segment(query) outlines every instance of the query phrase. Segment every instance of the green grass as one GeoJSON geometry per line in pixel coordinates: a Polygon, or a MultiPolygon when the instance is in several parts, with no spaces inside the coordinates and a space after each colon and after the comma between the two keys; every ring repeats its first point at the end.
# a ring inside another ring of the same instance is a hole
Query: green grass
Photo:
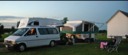
{"type": "Polygon", "coordinates": [[[107,40],[107,34],[105,33],[97,33],[96,35],[96,39],[101,40],[107,40]]]}
{"type": "MultiPolygon", "coordinates": [[[[96,43],[78,43],[74,45],[68,46],[70,45],[60,45],[53,47],[44,46],[42,47],[30,48],[26,51],[23,52],[9,51],[4,47],[1,46],[0,49],[0,55],[118,55],[118,53],[116,52],[109,53],[105,50],[101,50],[99,47],[99,42],[94,42],[96,43]]],[[[120,45],[118,51],[119,49],[119,55],[128,55],[127,51],[128,53],[128,46],[127,48],[128,44],[127,45],[128,41],[122,41],[120,45]]],[[[98,40],[107,40],[105,36],[107,34],[103,35],[105,34],[98,34],[97,37],[98,40]]]]}
{"type": "Polygon", "coordinates": [[[1,35],[3,36],[2,37],[3,39],[7,37],[13,33],[5,33],[1,35]]]}
{"type": "Polygon", "coordinates": [[[3,42],[4,41],[4,37],[5,38],[12,34],[13,33],[4,33],[3,35],[2,33],[2,38],[0,38],[0,42],[3,42]]]}
{"type": "MultiPolygon", "coordinates": [[[[30,48],[26,51],[22,52],[8,51],[4,48],[5,47],[0,48],[0,54],[3,55],[109,55],[107,54],[112,55],[117,55],[118,53],[116,52],[109,53],[105,50],[101,50],[99,47],[99,43],[77,43],[77,44],[69,46],[67,45],[59,45],[55,47],[50,47],[44,46],[42,47],[30,48]]],[[[119,54],[120,55],[128,55],[127,50],[128,52],[128,47],[126,46],[128,46],[127,42],[122,42],[121,45],[120,44],[118,51],[119,49],[119,54]]]]}

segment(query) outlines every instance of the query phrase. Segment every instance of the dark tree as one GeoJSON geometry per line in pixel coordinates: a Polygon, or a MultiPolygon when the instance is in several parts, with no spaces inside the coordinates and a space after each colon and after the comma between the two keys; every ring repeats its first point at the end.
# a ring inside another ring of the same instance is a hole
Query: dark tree
{"type": "Polygon", "coordinates": [[[63,20],[63,24],[64,24],[68,21],[68,17],[64,17],[63,20]]]}
{"type": "Polygon", "coordinates": [[[12,26],[11,29],[12,32],[16,31],[15,30],[15,26],[12,26]]]}
{"type": "Polygon", "coordinates": [[[99,33],[107,33],[107,30],[99,30],[99,33]]]}
{"type": "Polygon", "coordinates": [[[0,38],[3,36],[1,36],[4,32],[4,24],[3,26],[0,22],[0,38]]]}

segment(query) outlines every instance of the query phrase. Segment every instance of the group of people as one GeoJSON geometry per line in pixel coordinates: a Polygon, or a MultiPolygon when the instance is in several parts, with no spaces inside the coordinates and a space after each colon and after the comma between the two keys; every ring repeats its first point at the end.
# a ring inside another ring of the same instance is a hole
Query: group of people
{"type": "Polygon", "coordinates": [[[72,35],[66,35],[67,40],[66,45],[73,45],[74,43],[74,36],[72,35]]]}
{"type": "Polygon", "coordinates": [[[74,35],[70,34],[63,33],[61,39],[62,40],[62,44],[71,45],[73,45],[75,42],[74,35]]]}

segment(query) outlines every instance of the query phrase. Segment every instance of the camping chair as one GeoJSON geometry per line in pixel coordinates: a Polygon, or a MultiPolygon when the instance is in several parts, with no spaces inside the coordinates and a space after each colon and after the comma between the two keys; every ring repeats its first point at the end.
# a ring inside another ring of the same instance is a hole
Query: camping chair
{"type": "Polygon", "coordinates": [[[118,47],[122,39],[122,37],[120,36],[115,36],[114,39],[115,37],[116,41],[114,45],[111,45],[107,47],[107,51],[111,53],[113,51],[119,52],[118,51],[118,47]]]}

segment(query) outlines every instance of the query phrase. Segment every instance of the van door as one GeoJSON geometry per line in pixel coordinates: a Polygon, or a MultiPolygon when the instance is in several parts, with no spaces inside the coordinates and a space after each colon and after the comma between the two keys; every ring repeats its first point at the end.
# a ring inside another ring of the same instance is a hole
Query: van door
{"type": "Polygon", "coordinates": [[[27,46],[27,47],[31,47],[38,46],[38,37],[36,28],[30,28],[28,32],[23,36],[25,37],[23,37],[25,42],[27,46]]]}
{"type": "Polygon", "coordinates": [[[42,43],[39,45],[49,45],[49,44],[51,40],[60,40],[60,38],[58,32],[55,28],[38,28],[39,36],[40,40],[41,39],[38,43],[42,43]]]}
{"type": "Polygon", "coordinates": [[[49,43],[49,37],[51,36],[49,36],[47,28],[38,28],[38,32],[39,38],[40,39],[38,43],[40,43],[40,45],[48,45],[49,43]]]}

